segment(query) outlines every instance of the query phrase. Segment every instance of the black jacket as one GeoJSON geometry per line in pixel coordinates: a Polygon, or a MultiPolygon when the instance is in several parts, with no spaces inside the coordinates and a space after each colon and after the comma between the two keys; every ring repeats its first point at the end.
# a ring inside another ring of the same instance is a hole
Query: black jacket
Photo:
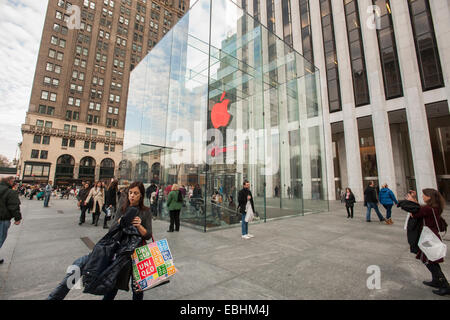
{"type": "MultiPolygon", "coordinates": [[[[423,225],[422,219],[416,218],[410,218],[407,225],[407,236],[408,242],[410,246],[410,252],[417,254],[418,250],[419,250],[418,243],[420,236],[422,228],[422,223],[423,225]]],[[[421,209],[420,204],[407,200],[403,200],[398,203],[397,207],[399,207],[403,210],[407,212],[415,214],[421,209]]]]}
{"type": "Polygon", "coordinates": [[[14,190],[12,190],[11,186],[4,182],[0,182],[0,220],[3,221],[7,220],[8,221],[14,218],[15,221],[20,221],[22,218],[20,210],[20,202],[18,193],[14,190]]]}
{"type": "Polygon", "coordinates": [[[364,194],[364,202],[378,203],[377,194],[376,188],[369,186],[365,189],[364,194]]]}
{"type": "Polygon", "coordinates": [[[238,192],[238,204],[239,212],[242,214],[246,213],[245,208],[246,210],[247,198],[250,194],[251,198],[250,201],[252,208],[253,211],[256,215],[255,211],[252,193],[251,192],[249,189],[244,188],[238,192]]]}
{"type": "Polygon", "coordinates": [[[77,198],[80,202],[81,200],[83,205],[84,203],[84,202],[87,198],[89,194],[90,190],[91,189],[87,188],[89,189],[83,188],[79,191],[77,198]]]}
{"type": "Polygon", "coordinates": [[[128,290],[128,284],[125,289],[120,283],[120,278],[123,273],[131,264],[131,256],[135,249],[143,244],[143,239],[136,227],[132,226],[130,222],[134,217],[138,215],[138,209],[134,207],[129,207],[125,213],[121,222],[113,225],[110,230],[94,247],[83,270],[83,277],[84,293],[88,293],[96,295],[104,295],[115,288],[128,290]]]}
{"type": "Polygon", "coordinates": [[[157,191],[157,187],[156,185],[152,183],[146,190],[146,196],[149,200],[151,197],[151,195],[152,193],[157,191]]]}
{"type": "Polygon", "coordinates": [[[107,209],[111,204],[114,207],[118,206],[117,205],[117,188],[109,188],[105,193],[105,205],[107,209]]]}
{"type": "Polygon", "coordinates": [[[353,193],[350,193],[349,199],[346,198],[346,192],[344,196],[344,200],[345,202],[347,207],[352,207],[356,201],[354,196],[353,193]]]}

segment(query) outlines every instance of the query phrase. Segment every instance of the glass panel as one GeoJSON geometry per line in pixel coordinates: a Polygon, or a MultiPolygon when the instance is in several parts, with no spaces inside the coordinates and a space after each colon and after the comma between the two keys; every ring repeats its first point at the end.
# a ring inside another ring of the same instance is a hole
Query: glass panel
{"type": "Polygon", "coordinates": [[[255,208],[259,215],[259,220],[303,213],[303,199],[309,200],[308,211],[328,209],[316,200],[326,198],[324,183],[323,131],[319,101],[318,70],[285,43],[258,23],[230,0],[199,0],[150,52],[132,72],[125,130],[123,160],[119,166],[121,180],[138,180],[148,184],[152,179],[160,183],[164,191],[158,203],[161,211],[158,218],[169,219],[168,197],[174,183],[179,186],[184,199],[181,211],[181,222],[204,231],[240,223],[241,214],[237,213],[238,195],[245,179],[249,180],[255,208]],[[302,187],[304,170],[316,180],[304,196],[302,187]],[[302,150],[307,144],[310,148],[306,153],[302,150]]]}

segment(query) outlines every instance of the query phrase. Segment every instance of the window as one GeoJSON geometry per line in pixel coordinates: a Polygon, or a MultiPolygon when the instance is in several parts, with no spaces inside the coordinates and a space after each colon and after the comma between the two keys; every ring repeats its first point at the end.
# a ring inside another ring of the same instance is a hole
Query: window
{"type": "Polygon", "coordinates": [[[91,142],[91,150],[95,150],[96,148],[96,142],[91,142]]]}
{"type": "Polygon", "coordinates": [[[42,143],[42,144],[47,145],[51,144],[50,143],[50,136],[43,136],[42,143]]]}
{"type": "Polygon", "coordinates": [[[425,91],[442,87],[445,85],[444,82],[440,60],[430,8],[429,0],[410,0],[408,2],[411,21],[413,28],[413,32],[418,62],[422,85],[422,89],[425,91]]]}
{"type": "Polygon", "coordinates": [[[40,159],[47,159],[48,157],[48,151],[44,150],[42,150],[40,154],[40,159]]]}
{"type": "Polygon", "coordinates": [[[44,125],[44,121],[42,120],[36,120],[36,126],[41,127],[45,126],[44,125]]]}
{"type": "Polygon", "coordinates": [[[68,145],[68,139],[67,138],[63,138],[62,141],[62,147],[67,147],[68,145]]]}
{"type": "Polygon", "coordinates": [[[42,91],[41,94],[41,99],[44,100],[48,100],[49,92],[47,91],[42,91]]]}
{"type": "Polygon", "coordinates": [[[54,115],[55,108],[53,107],[48,106],[47,109],[47,115],[54,115]]]}
{"type": "Polygon", "coordinates": [[[396,44],[391,11],[390,0],[372,0],[373,5],[377,5],[381,9],[380,18],[382,22],[381,25],[381,29],[377,29],[377,35],[380,53],[384,82],[385,95],[387,100],[403,96],[403,90],[396,44]]]}
{"type": "Polygon", "coordinates": [[[331,0],[320,0],[320,7],[322,19],[322,28],[324,48],[326,67],[326,71],[329,107],[330,112],[334,112],[342,110],[341,103],[340,85],[336,46],[335,43],[335,39],[332,13],[331,0]]]}
{"type": "Polygon", "coordinates": [[[349,47],[351,64],[352,68],[353,89],[356,107],[370,104],[370,100],[365,60],[365,56],[361,30],[358,4],[356,0],[344,0],[345,13],[346,17],[347,32],[349,47]]]}
{"type": "Polygon", "coordinates": [[[38,109],[38,113],[45,114],[46,112],[46,106],[44,105],[39,105],[38,109]]]}
{"type": "Polygon", "coordinates": [[[31,153],[31,158],[36,159],[39,157],[39,150],[37,150],[33,149],[31,153]]]}
{"type": "Polygon", "coordinates": [[[69,142],[69,147],[75,147],[75,139],[70,139],[69,142]]]}
{"type": "Polygon", "coordinates": [[[84,144],[84,149],[89,149],[90,143],[89,141],[85,141],[84,144]]]}
{"type": "Polygon", "coordinates": [[[45,121],[45,128],[52,128],[52,122],[50,121],[45,121]]]}
{"type": "Polygon", "coordinates": [[[70,129],[70,125],[66,124],[64,126],[64,132],[67,133],[68,133],[70,129]]]}
{"type": "Polygon", "coordinates": [[[40,135],[34,135],[33,142],[35,144],[41,144],[41,140],[42,136],[40,135]]]}

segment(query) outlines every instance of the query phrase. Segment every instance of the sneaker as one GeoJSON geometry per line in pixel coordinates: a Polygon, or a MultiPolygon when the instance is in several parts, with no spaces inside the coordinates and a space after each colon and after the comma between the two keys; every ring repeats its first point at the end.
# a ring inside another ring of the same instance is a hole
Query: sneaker
{"type": "Polygon", "coordinates": [[[255,236],[251,234],[247,234],[247,235],[249,238],[253,238],[255,236]]]}
{"type": "Polygon", "coordinates": [[[247,235],[242,235],[242,239],[249,239],[251,238],[247,235]]]}

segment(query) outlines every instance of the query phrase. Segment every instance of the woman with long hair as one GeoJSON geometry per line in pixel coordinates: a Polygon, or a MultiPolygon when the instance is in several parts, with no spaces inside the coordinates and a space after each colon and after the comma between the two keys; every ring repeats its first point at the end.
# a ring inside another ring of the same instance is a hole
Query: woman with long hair
{"type": "MultiPolygon", "coordinates": [[[[110,182],[110,183],[105,194],[105,207],[108,212],[108,209],[111,213],[116,211],[117,207],[117,202],[118,184],[118,180],[114,179],[110,182]]],[[[104,229],[108,229],[107,222],[109,218],[107,214],[105,214],[104,224],[103,227],[104,229]]]]}
{"type": "MultiPolygon", "coordinates": [[[[126,200],[123,200],[117,216],[118,220],[114,222],[112,227],[120,222],[122,218],[130,207],[136,207],[138,211],[137,215],[132,221],[133,226],[135,226],[141,235],[143,242],[152,238],[152,215],[150,209],[144,205],[145,192],[145,188],[142,182],[133,182],[128,188],[128,196],[126,200]]],[[[116,288],[104,296],[104,300],[113,300],[115,297],[119,289],[122,290],[129,291],[129,285],[132,275],[132,267],[131,256],[130,258],[130,263],[120,271],[117,281],[116,288]]],[[[133,296],[133,300],[143,300],[143,292],[136,292],[132,286],[133,296]]]]}
{"type": "MultiPolygon", "coordinates": [[[[152,222],[150,210],[144,204],[145,188],[141,182],[133,182],[123,193],[127,192],[128,197],[121,197],[122,202],[118,212],[118,219],[113,224],[112,229],[119,225],[129,225],[130,223],[136,228],[140,235],[143,242],[152,238],[152,222]],[[124,221],[121,222],[122,217],[124,221]]],[[[113,300],[119,289],[129,291],[129,285],[132,274],[132,261],[130,254],[129,262],[117,275],[115,287],[109,292],[105,293],[103,300],[113,300]]],[[[76,271],[70,271],[65,277],[50,294],[47,299],[50,300],[63,300],[70,291],[68,284],[76,271]]],[[[84,271],[89,260],[89,254],[75,260],[71,266],[77,266],[80,270],[81,275],[84,271]]],[[[143,300],[143,292],[136,292],[134,286],[132,286],[133,296],[133,300],[143,300]]]]}
{"type": "Polygon", "coordinates": [[[91,209],[92,210],[94,211],[93,215],[92,224],[98,225],[98,221],[105,201],[105,192],[101,181],[97,181],[92,189],[91,189],[87,198],[85,201],[85,205],[87,205],[92,197],[93,201],[93,205],[91,209]]]}
{"type": "MultiPolygon", "coordinates": [[[[441,216],[445,205],[445,201],[441,194],[437,190],[428,188],[422,190],[422,197],[425,204],[417,213],[411,215],[411,217],[418,219],[423,219],[423,224],[420,231],[421,233],[424,225],[425,225],[429,228],[442,240],[439,232],[441,228],[440,226],[441,216]]],[[[416,258],[421,260],[432,274],[432,281],[423,281],[424,284],[439,289],[432,292],[438,295],[445,295],[450,294],[450,286],[444,274],[441,269],[440,264],[444,262],[444,258],[434,261],[430,261],[423,252],[419,248],[416,258]]]]}
{"type": "Polygon", "coordinates": [[[355,197],[351,189],[347,187],[344,195],[344,199],[346,206],[347,214],[348,214],[347,218],[349,218],[353,219],[354,210],[354,203],[356,202],[355,197]]]}

